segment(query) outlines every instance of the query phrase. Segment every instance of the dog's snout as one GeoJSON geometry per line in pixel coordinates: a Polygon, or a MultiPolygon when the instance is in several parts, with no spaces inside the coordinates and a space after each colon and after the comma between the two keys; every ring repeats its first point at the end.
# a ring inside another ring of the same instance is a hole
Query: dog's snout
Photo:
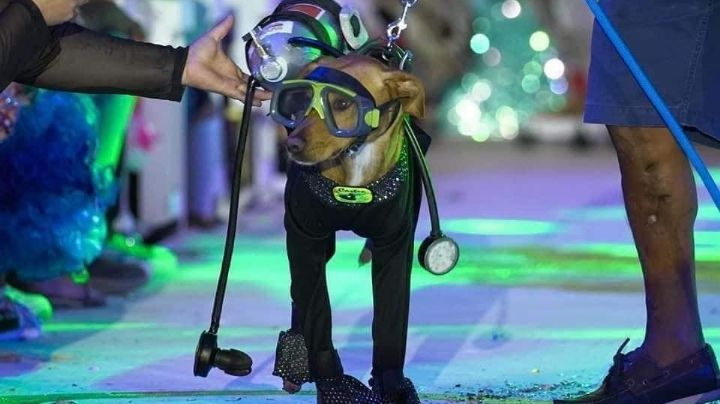
{"type": "Polygon", "coordinates": [[[304,149],[306,144],[305,140],[301,137],[297,136],[291,136],[287,138],[286,146],[288,151],[294,154],[302,152],[304,149]]]}

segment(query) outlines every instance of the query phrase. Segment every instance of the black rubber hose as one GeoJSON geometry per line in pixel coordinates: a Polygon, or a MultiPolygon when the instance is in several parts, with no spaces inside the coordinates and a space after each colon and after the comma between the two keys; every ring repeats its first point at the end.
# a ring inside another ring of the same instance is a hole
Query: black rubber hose
{"type": "Polygon", "coordinates": [[[234,164],[235,169],[234,171],[231,192],[231,199],[230,212],[221,270],[219,277],[212,314],[212,318],[209,332],[216,335],[220,326],[220,321],[225,294],[231,265],[237,227],[237,221],[239,206],[239,196],[242,177],[241,173],[244,153],[249,131],[253,98],[257,87],[257,81],[252,75],[248,80],[244,105],[244,111],[239,132],[234,164]]]}
{"type": "Polygon", "coordinates": [[[288,40],[289,44],[296,47],[310,47],[315,48],[319,50],[326,55],[338,58],[344,56],[344,53],[329,45],[321,41],[315,40],[310,38],[300,37],[293,37],[288,40]]]}
{"type": "Polygon", "coordinates": [[[429,168],[419,143],[416,136],[409,117],[404,118],[405,131],[411,145],[415,159],[416,164],[420,169],[420,173],[426,195],[431,222],[431,235],[435,237],[441,237],[442,233],[441,229],[438,209],[434,191],[430,176],[429,168]]]}

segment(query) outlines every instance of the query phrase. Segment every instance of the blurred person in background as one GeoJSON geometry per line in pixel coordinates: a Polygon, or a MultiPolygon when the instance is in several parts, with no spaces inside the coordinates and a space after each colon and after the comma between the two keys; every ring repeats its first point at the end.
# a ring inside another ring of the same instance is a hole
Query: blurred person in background
{"type": "MultiPolygon", "coordinates": [[[[0,144],[0,223],[0,275],[19,290],[45,295],[55,307],[95,307],[105,304],[105,297],[88,286],[86,267],[99,253],[104,245],[106,230],[104,215],[111,196],[112,180],[103,170],[97,170],[93,165],[97,144],[98,112],[89,96],[25,88],[15,90],[16,96],[26,100],[15,116],[14,128],[0,144]]],[[[13,317],[11,312],[3,312],[5,326],[12,325],[13,317]]],[[[0,331],[14,333],[13,328],[0,331]]],[[[26,319],[26,323],[33,325],[34,321],[26,319]]],[[[9,306],[6,300],[0,306],[9,306]]]]}
{"type": "MultiPolygon", "coordinates": [[[[96,214],[105,208],[99,197],[106,184],[94,169],[87,169],[92,163],[87,151],[94,149],[96,116],[91,102],[85,97],[43,92],[29,95],[30,104],[18,115],[18,101],[24,91],[13,88],[2,94],[2,128],[3,149],[10,156],[2,161],[6,166],[0,172],[12,179],[3,189],[4,215],[15,209],[24,209],[26,215],[10,213],[3,225],[7,232],[11,223],[19,225],[4,238],[0,286],[2,292],[5,274],[22,269],[25,279],[18,279],[16,284],[55,277],[72,290],[69,306],[79,302],[82,306],[102,304],[105,300],[83,284],[76,288],[78,279],[67,282],[67,271],[80,271],[97,253],[97,237],[104,238],[104,221],[96,214]],[[80,230],[73,232],[54,232],[32,226],[43,215],[60,230],[66,224],[80,230]],[[67,206],[25,203],[19,206],[26,188],[31,189],[25,197],[39,201],[62,197],[67,206]],[[27,167],[28,160],[13,159],[24,146],[27,158],[45,163],[27,167]],[[75,214],[57,215],[63,208],[71,205],[75,214]],[[36,140],[55,132],[59,134],[42,142],[36,140]],[[24,134],[13,138],[16,124],[24,134]],[[58,248],[41,249],[43,242],[58,248]]],[[[12,81],[64,90],[103,93],[122,93],[179,101],[186,85],[218,92],[237,99],[243,99],[247,76],[221,51],[220,42],[232,27],[233,19],[227,19],[197,40],[188,49],[165,47],[108,37],[67,22],[77,14],[76,7],[86,2],[75,0],[0,0],[0,92],[12,81]]],[[[23,338],[37,335],[40,326],[25,307],[10,300],[3,293],[0,297],[0,337],[23,338]]],[[[257,106],[270,95],[260,90],[253,101],[257,106]]],[[[55,302],[61,305],[63,296],[55,302]]]]}
{"type": "MultiPolygon", "coordinates": [[[[145,268],[140,264],[104,248],[104,253],[99,257],[92,243],[93,249],[84,248],[81,258],[67,258],[78,252],[69,251],[63,238],[67,234],[74,234],[68,245],[86,243],[92,234],[105,233],[107,228],[106,216],[99,217],[96,212],[106,211],[111,223],[113,216],[117,190],[119,168],[129,122],[137,99],[131,95],[94,95],[88,99],[94,103],[94,109],[88,108],[86,115],[93,117],[90,128],[82,133],[92,133],[95,139],[71,138],[81,142],[88,142],[92,144],[80,158],[84,165],[70,171],[67,177],[59,178],[55,186],[63,192],[73,193],[72,187],[63,185],[62,180],[72,184],[76,176],[97,177],[94,181],[102,181],[105,185],[88,187],[85,191],[89,200],[94,200],[97,211],[83,213],[84,204],[78,204],[79,213],[58,194],[43,193],[49,184],[27,182],[16,191],[24,196],[26,203],[12,207],[5,203],[2,212],[9,216],[7,223],[12,223],[16,220],[24,220],[28,225],[14,237],[16,242],[26,243],[22,236],[30,237],[24,231],[32,232],[32,222],[37,226],[44,223],[56,237],[39,238],[32,244],[33,248],[58,252],[45,258],[47,270],[42,274],[30,263],[25,264],[26,254],[12,262],[12,251],[6,250],[3,255],[11,272],[7,279],[10,285],[22,292],[45,295],[54,307],[81,307],[102,305],[105,299],[102,292],[125,294],[142,285],[148,278],[145,268]],[[85,231],[74,229],[74,225],[82,227],[82,223],[63,223],[59,217],[84,216],[96,223],[85,231]],[[42,214],[32,215],[32,220],[22,219],[28,207],[47,205],[42,214]],[[53,212],[51,207],[57,207],[57,212],[53,212]],[[88,274],[93,283],[88,283],[88,274]]],[[[142,28],[130,19],[111,0],[92,0],[79,8],[78,22],[94,31],[117,37],[139,40],[143,38],[142,28]]],[[[21,185],[27,169],[22,162],[30,165],[32,155],[11,140],[1,146],[13,150],[11,162],[16,160],[15,169],[6,172],[6,180],[21,185]]],[[[16,136],[33,139],[32,128],[24,126],[16,136]]],[[[48,166],[47,170],[64,169],[62,161],[48,166]]],[[[78,114],[74,119],[81,121],[87,118],[78,114]]],[[[73,123],[69,121],[67,132],[72,132],[73,123]]],[[[61,149],[66,144],[58,143],[53,146],[61,149]]],[[[69,150],[76,150],[73,144],[67,144],[69,150]]],[[[68,102],[79,102],[70,96],[68,102]]],[[[54,128],[44,128],[50,133],[54,128]]],[[[86,101],[86,96],[78,101],[86,101]]]]}
{"type": "MultiPolygon", "coordinates": [[[[188,188],[188,221],[190,226],[204,229],[216,227],[222,223],[218,210],[220,202],[227,198],[229,185],[227,173],[228,169],[226,159],[234,153],[234,149],[227,141],[226,125],[224,113],[225,101],[220,97],[200,89],[190,89],[186,96],[186,112],[188,132],[187,164],[188,188]]],[[[211,5],[198,0],[183,0],[183,12],[186,38],[191,39],[202,33],[217,20],[232,13],[222,2],[216,1],[211,5]]],[[[228,52],[234,38],[234,33],[230,32],[222,41],[223,52],[228,52]]]]}
{"type": "MultiPolygon", "coordinates": [[[[137,105],[137,97],[126,95],[108,94],[106,95],[94,95],[92,98],[98,110],[98,146],[94,161],[94,168],[112,178],[116,193],[107,211],[106,217],[108,226],[108,241],[113,238],[114,232],[112,225],[117,216],[118,195],[126,191],[119,188],[128,184],[120,180],[120,175],[123,168],[123,159],[129,126],[137,105]]],[[[148,264],[127,254],[115,250],[106,244],[101,254],[88,267],[90,285],[101,292],[113,294],[126,294],[141,286],[148,280],[149,274],[148,264]]],[[[78,22],[83,26],[94,31],[115,37],[140,41],[146,38],[141,26],[129,17],[111,0],[91,0],[79,8],[78,22]]]]}

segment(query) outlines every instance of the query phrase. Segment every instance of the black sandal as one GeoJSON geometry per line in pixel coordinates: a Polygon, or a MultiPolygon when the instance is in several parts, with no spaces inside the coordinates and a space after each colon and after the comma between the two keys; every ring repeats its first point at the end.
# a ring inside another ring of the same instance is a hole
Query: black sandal
{"type": "Polygon", "coordinates": [[[105,295],[94,289],[87,283],[80,284],[75,282],[70,275],[44,281],[36,282],[29,282],[21,280],[13,275],[7,277],[7,283],[15,288],[24,292],[44,295],[51,303],[56,308],[75,308],[100,307],[106,305],[106,299],[105,295]]]}

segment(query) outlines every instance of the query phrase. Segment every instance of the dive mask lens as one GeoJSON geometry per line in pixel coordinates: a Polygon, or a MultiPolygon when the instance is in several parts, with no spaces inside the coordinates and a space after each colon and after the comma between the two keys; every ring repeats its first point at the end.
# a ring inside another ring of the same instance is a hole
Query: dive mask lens
{"type": "Polygon", "coordinates": [[[341,92],[335,89],[329,88],[326,92],[325,103],[326,115],[331,117],[334,128],[332,128],[337,136],[354,136],[359,126],[360,118],[360,107],[357,98],[346,93],[341,92]]]}
{"type": "Polygon", "coordinates": [[[277,118],[281,118],[281,124],[290,127],[294,127],[300,123],[305,117],[312,104],[314,95],[314,91],[312,87],[307,85],[299,85],[281,89],[277,95],[276,105],[273,111],[273,115],[277,118]]]}

